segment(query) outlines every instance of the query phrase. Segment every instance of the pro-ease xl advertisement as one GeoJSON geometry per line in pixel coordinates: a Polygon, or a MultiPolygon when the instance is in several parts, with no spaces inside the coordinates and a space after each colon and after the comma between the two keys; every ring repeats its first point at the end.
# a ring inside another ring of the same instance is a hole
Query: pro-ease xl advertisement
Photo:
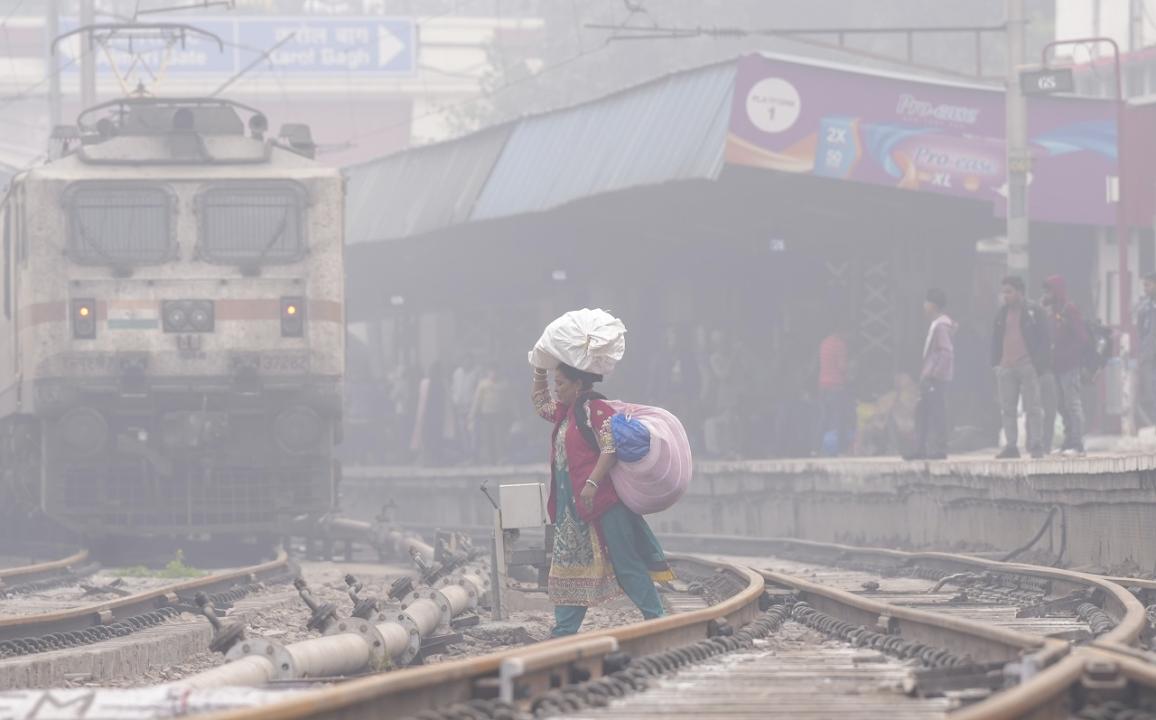
{"type": "MultiPolygon", "coordinates": [[[[923,82],[900,76],[848,72],[844,69],[792,63],[760,55],[745,56],[739,63],[726,151],[728,163],[947,194],[991,202],[996,213],[1003,214],[1007,191],[1003,92],[975,86],[923,82]]],[[[1029,98],[1029,142],[1032,159],[1029,181],[1029,213],[1034,220],[1102,225],[1114,222],[1114,187],[1117,174],[1115,108],[1111,102],[1052,97],[1029,98]]]]}

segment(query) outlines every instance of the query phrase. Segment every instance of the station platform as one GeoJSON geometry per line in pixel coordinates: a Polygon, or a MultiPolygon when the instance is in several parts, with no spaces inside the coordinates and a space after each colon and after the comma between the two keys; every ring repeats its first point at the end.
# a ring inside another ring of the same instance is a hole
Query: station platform
{"type": "MultiPolygon", "coordinates": [[[[646,518],[657,532],[786,537],[864,545],[971,552],[999,552],[1020,548],[1047,525],[1031,552],[1069,567],[1140,576],[1156,575],[1156,453],[1137,441],[1109,442],[1092,439],[1085,457],[1050,456],[1043,459],[994,460],[995,450],[936,461],[904,461],[898,458],[781,459],[698,462],[688,493],[674,508],[646,518]]],[[[494,467],[345,467],[341,490],[343,512],[369,520],[384,503],[394,503],[397,518],[413,523],[448,527],[490,525],[493,509],[480,487],[549,481],[548,467],[544,464],[494,467]]]]}

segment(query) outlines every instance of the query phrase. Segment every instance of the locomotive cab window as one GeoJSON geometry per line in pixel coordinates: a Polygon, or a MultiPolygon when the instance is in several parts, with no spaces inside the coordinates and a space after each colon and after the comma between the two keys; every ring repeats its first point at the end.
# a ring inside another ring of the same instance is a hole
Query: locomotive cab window
{"type": "Polygon", "coordinates": [[[64,198],[69,220],[68,255],[74,261],[87,264],[132,265],[161,263],[173,258],[176,248],[172,227],[172,196],[162,187],[88,183],[68,189],[64,198]]]}
{"type": "Polygon", "coordinates": [[[270,183],[266,184],[235,184],[212,186],[197,197],[200,231],[200,255],[209,262],[254,268],[262,265],[294,262],[303,256],[305,249],[303,226],[305,195],[303,189],[292,183],[270,183]]]}

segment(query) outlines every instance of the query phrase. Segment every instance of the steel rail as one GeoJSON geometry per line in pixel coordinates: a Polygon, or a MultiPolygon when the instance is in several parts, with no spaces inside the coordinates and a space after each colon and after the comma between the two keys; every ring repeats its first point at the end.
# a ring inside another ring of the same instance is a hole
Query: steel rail
{"type": "Polygon", "coordinates": [[[925,610],[896,605],[781,573],[763,570],[759,571],[768,584],[792,589],[799,598],[819,610],[847,621],[869,626],[883,626],[879,619],[885,619],[888,631],[925,644],[948,648],[954,652],[968,655],[980,662],[1015,660],[1021,652],[1032,652],[1045,666],[1068,654],[1068,642],[925,610]]]}
{"type": "Polygon", "coordinates": [[[99,604],[28,616],[0,618],[0,641],[42,636],[54,633],[74,631],[114,623],[137,615],[177,604],[179,595],[200,592],[208,594],[227,590],[239,584],[257,582],[289,571],[291,565],[285,550],[279,550],[276,559],[256,565],[188,580],[99,604]]]}
{"type": "Polygon", "coordinates": [[[73,567],[81,564],[88,560],[89,556],[88,550],[81,550],[69,556],[61,559],[16,567],[0,569],[0,587],[7,585],[18,585],[36,581],[67,571],[73,567]]]}
{"type": "Polygon", "coordinates": [[[1156,696],[1156,666],[1147,660],[1134,657],[1135,650],[1117,645],[1114,649],[1097,642],[1089,646],[1074,649],[1070,655],[1036,676],[1031,682],[1008,689],[978,705],[963,708],[951,715],[952,720],[1018,720],[1025,717],[1044,719],[1055,718],[1065,720],[1071,717],[1069,696],[1073,688],[1082,685],[1089,673],[1106,673],[1107,677],[1098,678],[1094,681],[1114,696],[1144,695],[1150,706],[1156,696]]]}
{"type": "MultiPolygon", "coordinates": [[[[1068,651],[1067,643],[967,620],[889,604],[774,573],[760,573],[760,580],[794,588],[810,603],[824,611],[874,623],[884,616],[911,639],[929,644],[937,637],[982,658],[975,645],[1004,649],[1010,660],[1013,646],[1033,658],[1039,671],[1027,669],[1022,683],[953,713],[953,720],[1010,720],[1023,717],[1065,717],[1073,689],[1084,680],[1091,662],[1118,668],[1121,677],[1151,694],[1156,694],[1156,666],[1146,664],[1147,656],[1133,648],[1148,624],[1141,604],[1123,585],[1156,591],[1156,581],[1105,576],[1017,563],[1008,563],[952,553],[900,551],[785,538],[754,538],[747,536],[663,536],[673,543],[691,543],[695,550],[759,555],[775,547],[816,554],[832,562],[853,557],[873,558],[895,566],[916,563],[947,569],[1031,576],[1049,582],[1054,593],[1077,588],[1094,588],[1103,592],[1105,608],[1117,620],[1114,628],[1087,646],[1068,651]]],[[[262,707],[212,714],[209,720],[271,720],[275,718],[396,718],[474,698],[476,689],[491,683],[497,691],[499,670],[504,666],[557,672],[557,668],[590,661],[601,638],[609,638],[631,655],[646,654],[702,639],[705,619],[751,617],[756,606],[749,596],[762,594],[762,583],[756,583],[721,605],[688,614],[537,644],[533,647],[358,680],[262,707]]],[[[732,572],[754,572],[732,566],[732,572]]]]}
{"type": "MultiPolygon", "coordinates": [[[[501,666],[506,660],[519,660],[530,653],[531,648],[520,648],[478,657],[368,677],[298,695],[274,704],[201,716],[206,720],[291,720],[298,718],[384,719],[405,717],[428,709],[471,700],[479,687],[488,687],[495,695],[498,691],[501,666]]],[[[645,622],[536,643],[531,647],[535,659],[548,654],[551,663],[527,662],[521,681],[534,685],[555,668],[575,663],[591,663],[591,643],[600,638],[613,638],[620,650],[635,656],[681,646],[707,638],[721,619],[736,627],[756,617],[764,590],[764,579],[751,569],[672,554],[671,559],[682,564],[729,573],[745,585],[738,593],[710,607],[645,622]]]]}
{"type": "MultiPolygon", "coordinates": [[[[1145,664],[1148,656],[1123,644],[1136,639],[1127,617],[1092,645],[1074,649],[1065,641],[931,611],[897,605],[778,572],[755,571],[718,560],[671,555],[685,576],[709,577],[725,573],[728,598],[708,608],[657,620],[559,639],[476,658],[358,679],[322,689],[302,692],[262,705],[199,716],[207,720],[266,720],[309,717],[348,720],[399,718],[484,697],[526,698],[572,682],[600,677],[617,650],[636,657],[691,645],[717,633],[722,619],[736,627],[759,616],[761,599],[781,593],[837,620],[981,662],[1003,664],[1013,672],[1018,668],[1020,683],[953,713],[953,720],[1032,718],[1067,718],[1072,703],[1088,697],[1071,691],[1088,688],[1089,679],[1113,687],[1122,682],[1151,696],[1156,695],[1156,667],[1145,664]]],[[[847,559],[849,553],[878,559],[894,566],[916,559],[956,570],[962,567],[995,573],[1032,575],[1060,585],[1095,587],[1130,615],[1140,606],[1130,594],[1099,577],[1066,571],[938,553],[917,553],[775,539],[768,542],[791,545],[831,560],[847,559]]]]}
{"type": "Polygon", "coordinates": [[[952,714],[952,720],[1012,720],[1023,717],[1030,712],[1046,712],[1038,717],[1068,717],[1063,712],[1062,697],[1083,672],[1084,660],[1069,655],[1070,647],[1067,642],[923,610],[899,606],[779,573],[761,571],[768,583],[791,588],[805,601],[820,610],[845,620],[866,625],[876,625],[872,618],[887,618],[892,631],[908,639],[969,654],[978,661],[1014,661],[1019,654],[1030,657],[1039,671],[1024,677],[1024,681],[952,714]]]}
{"type": "MultiPolygon", "coordinates": [[[[264,720],[307,717],[352,719],[403,717],[425,710],[474,699],[480,686],[498,690],[504,697],[514,696],[511,684],[515,678],[524,688],[542,691],[551,687],[550,676],[566,675],[561,670],[581,665],[589,676],[597,676],[601,658],[617,647],[633,657],[685,645],[706,637],[706,623],[730,616],[736,626],[754,615],[759,597],[769,585],[785,588],[819,610],[858,624],[885,628],[912,641],[947,648],[983,661],[1021,661],[1030,657],[1024,682],[1007,701],[992,707],[994,713],[1004,705],[1015,708],[1026,701],[1038,705],[1050,687],[1061,688],[1051,694],[1058,699],[1082,671],[1084,660],[1071,658],[1067,642],[919,609],[902,607],[778,573],[729,566],[729,571],[748,576],[747,589],[717,606],[688,614],[541,643],[526,648],[384,676],[373,677],[309,693],[265,707],[213,714],[210,720],[264,720]]],[[[1111,591],[1110,584],[1093,577],[1056,571],[1048,576],[1074,582],[1096,581],[1103,590],[1111,591]]],[[[989,703],[1001,698],[1002,693],[969,708],[978,717],[996,717],[988,712],[989,703]]],[[[679,556],[679,561],[711,567],[710,561],[679,556]]],[[[1029,567],[1003,565],[1005,573],[1029,567]]]]}
{"type": "Polygon", "coordinates": [[[1017,563],[1008,563],[966,555],[938,552],[913,552],[882,548],[863,547],[788,538],[755,538],[747,536],[708,536],[664,535],[662,540],[677,545],[689,542],[698,545],[709,544],[716,549],[721,546],[729,553],[752,555],[772,551],[776,548],[808,551],[833,561],[850,557],[874,557],[887,560],[898,566],[915,563],[959,570],[965,568],[977,571],[1037,577],[1049,581],[1056,593],[1064,589],[1095,588],[1105,593],[1106,610],[1116,621],[1116,626],[1099,638],[1100,642],[1131,646],[1135,645],[1148,625],[1144,605],[1123,585],[1132,584],[1156,588],[1156,582],[1127,579],[1116,579],[1070,570],[1017,563]]]}
{"type": "MultiPolygon", "coordinates": [[[[664,536],[676,542],[719,543],[745,554],[757,553],[775,547],[809,551],[834,560],[856,556],[872,556],[901,564],[914,562],[935,563],[955,568],[968,567],[991,572],[1032,575],[1075,587],[1082,585],[1099,589],[1105,593],[1109,612],[1116,614],[1117,626],[1085,647],[1059,659],[1026,682],[1003,691],[980,703],[962,708],[952,714],[952,720],[1015,720],[1028,716],[1039,718],[1066,718],[1070,690],[1082,680],[1089,661],[1097,658],[1120,663],[1132,673],[1128,679],[1156,693],[1156,666],[1146,665],[1133,648],[1148,627],[1145,608],[1125,586],[1156,590],[1156,581],[1096,575],[1081,572],[983,559],[972,556],[938,552],[913,552],[882,548],[874,548],[787,538],[754,538],[746,536],[664,536]]],[[[893,607],[888,612],[893,616],[910,608],[893,607]]]]}

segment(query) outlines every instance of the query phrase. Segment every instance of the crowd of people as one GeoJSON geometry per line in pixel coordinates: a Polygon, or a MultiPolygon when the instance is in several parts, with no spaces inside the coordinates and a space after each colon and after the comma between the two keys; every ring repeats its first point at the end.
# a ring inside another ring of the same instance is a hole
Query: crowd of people
{"type": "MultiPolygon", "coordinates": [[[[961,445],[973,450],[993,442],[995,417],[981,439],[957,442],[968,428],[952,428],[953,407],[975,393],[955,393],[958,351],[981,355],[969,365],[989,365],[995,388],[990,407],[998,403],[1002,436],[999,458],[1042,457],[1052,452],[1076,455],[1084,453],[1084,390],[1103,362],[1112,342],[1103,326],[1089,321],[1069,298],[1062,277],[1051,277],[1042,285],[1039,300],[1030,298],[1024,282],[1014,275],[1002,280],[1001,305],[990,325],[990,344],[976,328],[961,334],[951,319],[947,296],[939,289],[928,291],[924,304],[927,333],[922,358],[911,357],[911,373],[896,372],[889,387],[869,395],[857,381],[856,339],[850,321],[833,321],[830,331],[814,345],[790,335],[770,360],[752,353],[742,338],[719,329],[670,327],[653,347],[635,351],[642,361],[628,381],[630,400],[664,407],[683,420],[697,457],[708,459],[861,455],[897,455],[935,460],[961,445]]],[[[350,382],[350,433],[367,432],[373,437],[350,443],[355,460],[362,463],[443,465],[540,463],[542,459],[533,434],[533,412],[523,404],[523,362],[513,355],[499,364],[480,354],[463,356],[452,364],[395,366],[382,383],[350,382]]],[[[1141,424],[1156,424],[1156,273],[1144,279],[1145,294],[1135,312],[1138,393],[1137,414],[1141,424]]]]}
{"type": "MultiPolygon", "coordinates": [[[[992,323],[990,361],[996,381],[1003,443],[996,459],[1018,459],[1023,453],[1037,459],[1053,453],[1076,457],[1085,453],[1084,389],[1102,368],[1111,349],[1110,332],[1096,320],[1089,322],[1069,298],[1064,278],[1052,275],[1043,284],[1039,302],[1030,299],[1023,279],[1010,275],[1001,282],[1001,305],[992,323]],[[1057,418],[1062,426],[1062,438],[1056,443],[1057,418]],[[1020,445],[1021,412],[1025,437],[1020,445]]],[[[820,343],[818,387],[822,410],[818,443],[820,454],[832,456],[856,451],[865,454],[901,453],[907,459],[941,459],[947,457],[951,437],[946,398],[954,376],[956,326],[947,311],[947,296],[934,288],[927,293],[924,308],[928,327],[918,382],[900,375],[893,393],[880,399],[874,406],[857,405],[850,391],[848,346],[845,330],[837,329],[820,343]]],[[[1141,421],[1151,425],[1156,418],[1156,273],[1145,277],[1144,295],[1136,311],[1141,421]]]]}
{"type": "Polygon", "coordinates": [[[359,429],[352,432],[369,436],[353,438],[351,453],[362,463],[440,465],[473,464],[496,465],[540,460],[527,426],[530,413],[520,406],[521,394],[513,391],[510,373],[471,355],[451,367],[435,361],[422,372],[417,365],[396,365],[383,382],[349,382],[349,424],[359,429]]]}

